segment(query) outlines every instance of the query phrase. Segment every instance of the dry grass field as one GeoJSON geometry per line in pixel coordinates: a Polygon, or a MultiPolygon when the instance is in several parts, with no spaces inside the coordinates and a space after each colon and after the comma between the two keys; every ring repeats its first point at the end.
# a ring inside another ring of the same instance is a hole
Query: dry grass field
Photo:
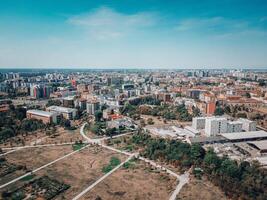
{"type": "Polygon", "coordinates": [[[110,200],[148,200],[152,200],[159,199],[163,200],[168,199],[174,190],[177,184],[177,180],[165,173],[154,170],[147,164],[142,161],[134,161],[128,166],[124,166],[115,172],[94,188],[86,194],[80,199],[93,200],[97,199],[110,200]]]}

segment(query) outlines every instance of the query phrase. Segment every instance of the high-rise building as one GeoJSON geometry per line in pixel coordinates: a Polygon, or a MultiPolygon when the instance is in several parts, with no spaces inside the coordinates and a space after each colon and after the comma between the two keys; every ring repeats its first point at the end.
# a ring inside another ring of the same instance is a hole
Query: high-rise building
{"type": "Polygon", "coordinates": [[[205,127],[205,134],[208,136],[215,136],[221,133],[227,133],[227,119],[222,117],[212,117],[210,118],[206,118],[205,127]]]}
{"type": "Polygon", "coordinates": [[[52,93],[52,87],[44,85],[34,85],[30,87],[30,95],[36,99],[45,98],[49,98],[50,96],[51,91],[52,93]]]}
{"type": "Polygon", "coordinates": [[[88,104],[87,105],[86,108],[87,106],[86,110],[87,108],[87,113],[90,115],[94,115],[96,111],[100,109],[100,103],[97,101],[90,101],[86,103],[88,104]]]}

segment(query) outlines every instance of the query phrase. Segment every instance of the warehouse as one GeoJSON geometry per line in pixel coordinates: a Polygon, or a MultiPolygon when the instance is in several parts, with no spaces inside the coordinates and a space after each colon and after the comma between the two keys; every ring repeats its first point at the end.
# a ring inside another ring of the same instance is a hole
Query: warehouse
{"type": "Polygon", "coordinates": [[[227,133],[222,133],[221,135],[225,138],[230,142],[238,142],[247,141],[260,140],[267,139],[267,132],[262,130],[260,131],[255,131],[243,132],[227,133]]]}
{"type": "Polygon", "coordinates": [[[260,154],[264,154],[267,153],[267,140],[261,140],[263,141],[258,141],[248,142],[249,145],[258,150],[260,154]]]}

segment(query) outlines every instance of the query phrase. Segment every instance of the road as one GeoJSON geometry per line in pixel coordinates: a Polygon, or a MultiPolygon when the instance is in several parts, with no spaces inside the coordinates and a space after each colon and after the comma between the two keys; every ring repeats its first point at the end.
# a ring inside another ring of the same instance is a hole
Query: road
{"type": "Polygon", "coordinates": [[[176,198],[183,186],[189,182],[189,174],[187,171],[186,173],[179,176],[178,178],[179,182],[177,186],[176,187],[176,188],[169,199],[170,200],[176,200],[176,198]]]}
{"type": "Polygon", "coordinates": [[[88,147],[90,145],[87,145],[83,147],[82,148],[72,152],[55,160],[44,165],[36,169],[35,169],[31,172],[25,174],[15,179],[14,179],[11,181],[0,186],[0,189],[5,187],[20,180],[25,177],[34,173],[41,170],[42,169],[51,165],[55,163],[72,155],[88,147]]]}

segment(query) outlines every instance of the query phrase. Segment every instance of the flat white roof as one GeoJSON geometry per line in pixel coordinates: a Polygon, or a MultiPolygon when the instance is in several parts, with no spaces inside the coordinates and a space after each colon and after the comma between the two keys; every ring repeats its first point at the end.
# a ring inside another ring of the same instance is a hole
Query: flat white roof
{"type": "Polygon", "coordinates": [[[243,122],[239,121],[228,121],[228,124],[241,124],[242,126],[243,122]]]}
{"type": "Polygon", "coordinates": [[[51,106],[46,109],[51,110],[62,113],[68,113],[72,112],[77,111],[76,109],[63,107],[59,106],[51,106]]]}
{"type": "Polygon", "coordinates": [[[189,131],[195,134],[201,133],[200,132],[200,131],[193,128],[194,127],[189,126],[185,126],[184,129],[189,131]]]}
{"type": "Polygon", "coordinates": [[[250,123],[254,121],[252,121],[250,120],[245,118],[239,118],[238,121],[250,123]]]}
{"type": "Polygon", "coordinates": [[[26,112],[32,114],[46,117],[50,117],[54,115],[53,113],[45,111],[39,110],[29,110],[26,112]]]}
{"type": "Polygon", "coordinates": [[[242,132],[226,133],[222,133],[221,135],[227,139],[229,140],[244,139],[249,139],[258,138],[267,137],[267,132],[265,131],[259,130],[261,131],[256,131],[242,132]]]}
{"type": "Polygon", "coordinates": [[[257,141],[249,142],[249,144],[253,144],[254,145],[261,150],[263,150],[267,149],[267,140],[263,140],[261,141],[257,141]]]}

